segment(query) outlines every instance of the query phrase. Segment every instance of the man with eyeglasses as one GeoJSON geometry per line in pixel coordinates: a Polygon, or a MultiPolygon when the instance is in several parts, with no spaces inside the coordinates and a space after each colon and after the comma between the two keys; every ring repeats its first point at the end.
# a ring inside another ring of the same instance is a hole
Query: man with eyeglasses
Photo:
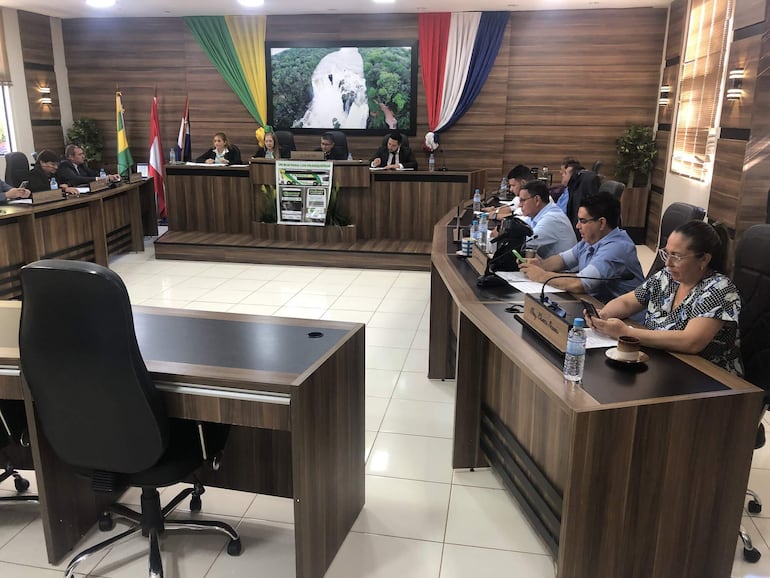
{"type": "Polygon", "coordinates": [[[542,260],[538,258],[529,260],[520,267],[530,280],[543,283],[557,272],[575,273],[573,277],[562,278],[551,281],[549,285],[574,293],[587,293],[605,302],[635,289],[644,279],[634,244],[626,232],[618,228],[620,213],[620,202],[608,192],[599,192],[582,198],[578,209],[577,227],[582,240],[570,249],[542,260]],[[595,277],[600,279],[587,279],[578,277],[595,277]],[[620,279],[623,275],[630,279],[620,279]]]}
{"type": "Polygon", "coordinates": [[[523,215],[528,218],[533,229],[533,238],[527,245],[536,249],[538,257],[545,259],[571,249],[574,245],[573,228],[568,218],[551,199],[547,185],[542,180],[530,180],[519,190],[519,206],[523,215]]]}

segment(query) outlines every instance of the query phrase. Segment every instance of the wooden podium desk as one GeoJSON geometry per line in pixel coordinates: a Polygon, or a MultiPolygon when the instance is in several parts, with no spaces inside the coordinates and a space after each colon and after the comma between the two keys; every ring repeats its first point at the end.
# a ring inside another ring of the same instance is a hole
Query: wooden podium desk
{"type": "Polygon", "coordinates": [[[493,466],[557,561],[558,578],[726,578],[730,576],[762,399],[762,391],[697,356],[671,354],[647,348],[651,361],[634,371],[610,364],[601,349],[588,351],[582,387],[566,384],[561,373],[563,357],[504,310],[512,302],[522,303],[523,295],[508,287],[496,290],[478,288],[475,281],[478,274],[469,262],[455,255],[450,212],[434,228],[431,275],[430,347],[429,378],[457,378],[453,468],[493,466]]]}
{"type": "MultiPolygon", "coordinates": [[[[364,325],[358,324],[252,316],[144,307],[134,307],[134,319],[139,345],[149,370],[164,395],[170,416],[233,424],[220,469],[202,476],[204,484],[293,498],[297,578],[322,578],[364,505],[364,325]]],[[[97,519],[102,508],[120,496],[98,496],[91,491],[89,481],[75,476],[70,468],[57,459],[36,426],[33,408],[19,377],[18,328],[20,302],[0,302],[0,397],[26,400],[48,558],[53,564],[65,557],[97,519]]]]}
{"type": "Polygon", "coordinates": [[[128,251],[140,252],[144,250],[143,235],[157,234],[157,226],[152,179],[138,183],[126,184],[81,196],[42,204],[20,204],[0,205],[0,299],[9,299],[21,296],[19,269],[26,264],[45,258],[54,258],[92,261],[106,266],[109,256],[128,251]]]}

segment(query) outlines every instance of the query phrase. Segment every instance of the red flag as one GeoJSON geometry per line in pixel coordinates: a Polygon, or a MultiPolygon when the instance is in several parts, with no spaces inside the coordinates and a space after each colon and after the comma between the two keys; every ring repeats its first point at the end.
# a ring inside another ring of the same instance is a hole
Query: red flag
{"type": "Polygon", "coordinates": [[[165,186],[163,176],[163,166],[165,163],[163,155],[163,148],[161,142],[159,121],[157,107],[157,96],[153,96],[151,115],[151,130],[150,143],[149,166],[149,175],[153,177],[157,203],[158,213],[161,219],[166,217],[165,186]]]}

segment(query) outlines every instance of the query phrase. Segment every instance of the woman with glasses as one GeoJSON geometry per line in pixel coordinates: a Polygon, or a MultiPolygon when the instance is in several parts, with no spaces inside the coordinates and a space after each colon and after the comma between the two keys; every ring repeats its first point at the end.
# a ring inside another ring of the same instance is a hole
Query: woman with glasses
{"type": "Polygon", "coordinates": [[[665,249],[659,251],[666,266],[634,290],[611,301],[599,312],[599,318],[590,318],[589,325],[607,335],[615,338],[625,335],[639,338],[642,345],[682,353],[697,354],[737,375],[742,375],[738,338],[738,322],[741,304],[737,289],[730,279],[724,274],[728,233],[722,225],[711,225],[702,221],[691,221],[679,227],[669,236],[665,249]],[[645,310],[644,328],[632,328],[621,320],[645,310]]]}

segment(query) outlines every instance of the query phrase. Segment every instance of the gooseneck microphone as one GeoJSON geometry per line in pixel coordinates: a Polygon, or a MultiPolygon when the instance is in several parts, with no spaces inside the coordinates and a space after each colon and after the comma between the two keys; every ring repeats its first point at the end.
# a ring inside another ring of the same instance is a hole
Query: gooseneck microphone
{"type": "Polygon", "coordinates": [[[634,274],[629,271],[626,271],[619,275],[611,277],[601,277],[576,275],[560,274],[549,277],[542,285],[540,297],[540,303],[549,307],[554,308],[545,295],[545,288],[551,280],[562,278],[570,278],[606,281],[612,281],[619,280],[628,281],[634,279],[634,274]]]}

